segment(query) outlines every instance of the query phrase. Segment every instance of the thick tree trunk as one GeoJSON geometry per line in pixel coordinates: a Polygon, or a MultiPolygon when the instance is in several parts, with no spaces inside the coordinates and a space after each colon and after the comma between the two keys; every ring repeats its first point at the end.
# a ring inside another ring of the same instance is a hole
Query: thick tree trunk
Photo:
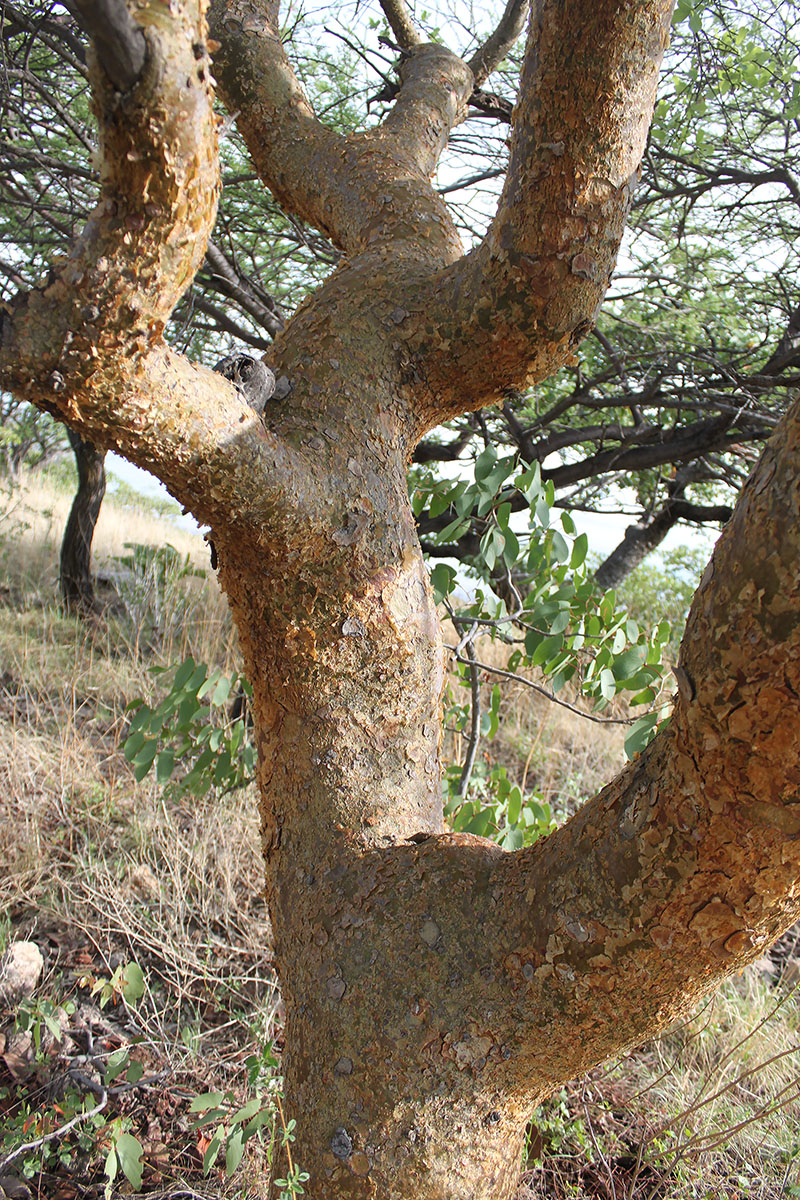
{"type": "MultiPolygon", "coordinates": [[[[526,1119],[542,1096],[624,1045],[638,1043],[692,1006],[715,978],[755,957],[797,909],[756,903],[757,876],[767,862],[783,862],[769,888],[788,895],[796,885],[796,817],[740,808],[723,766],[737,757],[712,700],[698,749],[694,696],[729,692],[730,680],[753,669],[741,655],[705,657],[714,622],[723,622],[707,586],[696,604],[708,629],[685,652],[672,727],[566,827],[532,850],[509,856],[482,839],[443,833],[439,775],[439,708],[443,674],[439,628],[407,498],[403,469],[408,455],[406,407],[416,398],[380,332],[397,294],[390,278],[360,290],[357,267],[341,269],[276,343],[277,367],[295,381],[290,416],[295,444],[314,461],[314,488],[300,496],[289,528],[249,541],[226,529],[214,530],[222,577],[238,627],[254,691],[268,896],[287,1011],[285,1112],[298,1122],[292,1159],[310,1173],[309,1196],[354,1200],[507,1200],[514,1192],[526,1119]]],[[[791,457],[799,429],[785,430],[780,470],[769,457],[749,488],[750,506],[716,551],[726,627],[734,645],[760,652],[750,632],[748,571],[761,578],[761,557],[739,566],[736,547],[754,527],[770,571],[794,572],[782,517],[764,501],[764,478],[785,498],[785,512],[798,508],[791,457]]],[[[781,688],[796,688],[796,627],[785,628],[770,653],[790,674],[754,720],[750,759],[736,768],[758,773],[757,759],[770,753],[758,729],[780,740],[793,725],[781,688]]],[[[782,759],[789,783],[797,776],[796,754],[782,759]]],[[[280,431],[286,416],[272,409],[270,426],[280,431]]]]}
{"type": "Polygon", "coordinates": [[[330,234],[344,252],[343,264],[277,337],[270,365],[292,388],[257,417],[230,383],[169,350],[160,338],[164,323],[199,266],[213,221],[217,169],[201,0],[139,7],[149,51],[142,77],[126,97],[94,75],[102,161],[102,198],[83,234],[49,280],[0,312],[0,366],[7,384],[100,444],[115,446],[159,476],[211,531],[253,687],[268,898],[288,1016],[285,1111],[298,1125],[293,1160],[311,1175],[305,1194],[317,1200],[508,1200],[514,1189],[525,1119],[538,1099],[589,1066],[663,1028],[719,979],[752,959],[800,914],[800,628],[798,616],[800,409],[771,443],[714,555],[689,618],[672,721],[645,752],[566,826],[529,850],[507,855],[485,840],[443,832],[439,750],[443,662],[439,628],[408,502],[404,469],[425,430],[554,372],[590,328],[613,266],[646,135],[659,59],[669,32],[670,0],[539,0],[534,7],[506,186],[488,237],[468,256],[430,176],[475,84],[470,68],[440,46],[415,46],[402,63],[400,96],[382,124],[342,136],[318,124],[290,68],[273,0],[218,0],[219,76],[263,178],[286,208],[330,234]]]}
{"type": "Polygon", "coordinates": [[[78,484],[61,545],[59,584],[63,602],[68,611],[90,612],[97,606],[91,571],[91,546],[106,487],[104,464],[106,452],[68,430],[69,440],[74,453],[78,475],[78,484]]]}

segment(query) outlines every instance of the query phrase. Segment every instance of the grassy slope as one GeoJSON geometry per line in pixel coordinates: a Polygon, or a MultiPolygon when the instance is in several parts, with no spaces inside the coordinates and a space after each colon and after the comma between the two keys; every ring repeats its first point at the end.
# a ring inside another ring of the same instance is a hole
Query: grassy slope
{"type": "MultiPolygon", "coordinates": [[[[45,974],[32,1000],[32,1012],[72,1001],[62,1041],[38,1052],[0,1008],[0,1159],[23,1133],[27,1141],[62,1124],[77,1105],[97,1103],[86,1082],[88,1048],[98,1061],[138,1038],[134,1052],[155,1082],[110,1094],[101,1115],[13,1162],[14,1175],[25,1173],[30,1194],[56,1198],[103,1195],[102,1165],[119,1118],[145,1146],[144,1190],[148,1195],[265,1196],[267,1150],[250,1142],[243,1169],[228,1183],[220,1172],[203,1179],[200,1160],[212,1130],[191,1130],[190,1097],[206,1091],[231,1091],[239,1102],[251,1095],[254,1061],[269,1038],[280,1039],[280,1014],[270,964],[268,923],[263,905],[254,796],[245,793],[175,802],[148,779],[137,785],[120,750],[129,699],[156,694],[151,667],[175,662],[187,655],[230,668],[236,645],[202,540],[149,511],[106,501],[96,537],[95,566],[118,576],[125,542],[172,545],[201,575],[175,572],[157,587],[124,573],[103,619],[87,624],[61,615],[55,602],[58,543],[70,497],[39,478],[5,501],[0,524],[0,941],[30,937],[46,955],[45,974]],[[101,1011],[90,985],[130,959],[143,967],[148,990],[130,1010],[118,998],[101,1011]]],[[[682,1029],[566,1089],[538,1113],[531,1132],[529,1171],[520,1196],[769,1198],[799,1194],[798,1007],[789,984],[773,988],[755,970],[734,982],[682,1029]]],[[[620,761],[620,739],[513,686],[502,695],[503,733],[481,750],[507,767],[510,777],[538,788],[558,812],[567,810],[611,775],[620,761]]]]}

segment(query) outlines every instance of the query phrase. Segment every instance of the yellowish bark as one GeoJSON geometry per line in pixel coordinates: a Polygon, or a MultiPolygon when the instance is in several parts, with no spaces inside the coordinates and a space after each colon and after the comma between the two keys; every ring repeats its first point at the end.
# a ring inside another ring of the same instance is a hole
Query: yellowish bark
{"type": "Polygon", "coordinates": [[[277,337],[269,364],[292,385],[258,420],[228,383],[165,347],[162,326],[198,266],[214,218],[217,170],[205,21],[197,0],[150,1],[133,9],[146,32],[149,61],[136,87],[124,97],[94,74],[103,163],[101,199],[87,229],[47,280],[2,316],[0,356],[4,385],[61,417],[84,436],[154,470],[212,531],[254,691],[267,887],[287,1008],[286,1109],[299,1122],[295,1159],[311,1172],[310,1197],[394,1200],[504,1200],[513,1193],[525,1116],[542,1095],[601,1058],[656,1031],[723,975],[744,964],[800,913],[800,765],[798,416],[791,416],[750,484],[697,597],[682,654],[675,717],[651,748],[565,827],[532,850],[509,856],[487,841],[444,833],[439,783],[442,643],[405,489],[406,462],[423,429],[555,369],[590,325],[612,269],[646,131],[670,15],[664,0],[539,0],[534,9],[506,189],[485,243],[467,257],[429,175],[474,86],[471,68],[443,48],[413,45],[395,109],[377,130],[341,137],[317,122],[277,38],[274,2],[219,0],[213,15],[224,95],[239,116],[261,176],[290,210],[326,231],[346,253],[343,264],[277,337]]]}

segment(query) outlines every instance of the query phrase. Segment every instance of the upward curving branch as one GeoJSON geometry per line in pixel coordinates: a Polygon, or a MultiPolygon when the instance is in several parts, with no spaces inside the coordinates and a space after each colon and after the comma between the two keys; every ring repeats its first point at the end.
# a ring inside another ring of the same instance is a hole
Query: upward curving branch
{"type": "Polygon", "coordinates": [[[169,20],[146,9],[142,33],[148,44],[147,62],[138,83],[122,98],[103,70],[94,69],[93,88],[101,151],[101,197],[77,242],[40,287],[18,294],[0,320],[0,377],[5,387],[68,423],[80,436],[102,448],[117,448],[136,464],[154,471],[201,519],[211,524],[222,514],[242,526],[263,524],[265,512],[274,512],[274,490],[242,486],[242,473],[296,485],[297,456],[261,426],[230,384],[168,349],[162,341],[162,328],[200,266],[215,217],[218,180],[216,137],[203,10],[200,0],[174,4],[169,20]],[[242,493],[252,498],[244,506],[235,498],[242,493]]]}
{"type": "Polygon", "coordinates": [[[422,43],[422,39],[414,24],[412,15],[408,6],[404,0],[381,0],[381,8],[401,50],[409,50],[422,43]]]}
{"type": "Polygon", "coordinates": [[[221,93],[230,111],[237,114],[237,127],[246,141],[257,172],[285,210],[307,221],[327,235],[341,249],[351,249],[348,231],[352,226],[352,213],[348,214],[348,202],[351,206],[355,197],[344,194],[348,160],[347,140],[318,121],[288,59],[278,33],[278,5],[270,0],[212,0],[209,10],[210,31],[220,46],[215,58],[215,71],[221,93]]]}
{"type": "Polygon", "coordinates": [[[511,153],[506,182],[491,229],[478,249],[419,290],[414,303],[420,319],[408,328],[408,351],[418,359],[431,391],[421,413],[421,432],[467,409],[499,401],[506,392],[531,385],[561,366],[593,324],[614,267],[652,113],[658,69],[668,38],[672,0],[577,0],[569,4],[537,0],[532,16],[512,134],[511,153]]]}
{"type": "Polygon", "coordinates": [[[497,26],[491,35],[475,52],[469,61],[469,65],[475,80],[475,89],[480,88],[508,54],[523,32],[531,5],[530,0],[508,0],[507,6],[497,26]]]}

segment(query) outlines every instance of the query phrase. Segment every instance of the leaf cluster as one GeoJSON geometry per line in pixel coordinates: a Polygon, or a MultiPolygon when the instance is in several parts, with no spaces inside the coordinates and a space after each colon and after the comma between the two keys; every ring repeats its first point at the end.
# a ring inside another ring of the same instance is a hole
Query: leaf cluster
{"type": "Polygon", "coordinates": [[[173,675],[170,688],[155,707],[135,699],[128,707],[133,713],[123,751],[133,768],[136,779],[140,781],[154,768],[157,784],[169,787],[171,794],[203,796],[212,786],[223,792],[246,786],[253,777],[255,754],[252,744],[247,737],[244,718],[229,720],[224,707],[238,688],[251,695],[250,685],[240,674],[226,675],[219,669],[210,670],[206,664],[197,664],[190,655],[176,668],[151,668],[154,675],[173,675]]]}

